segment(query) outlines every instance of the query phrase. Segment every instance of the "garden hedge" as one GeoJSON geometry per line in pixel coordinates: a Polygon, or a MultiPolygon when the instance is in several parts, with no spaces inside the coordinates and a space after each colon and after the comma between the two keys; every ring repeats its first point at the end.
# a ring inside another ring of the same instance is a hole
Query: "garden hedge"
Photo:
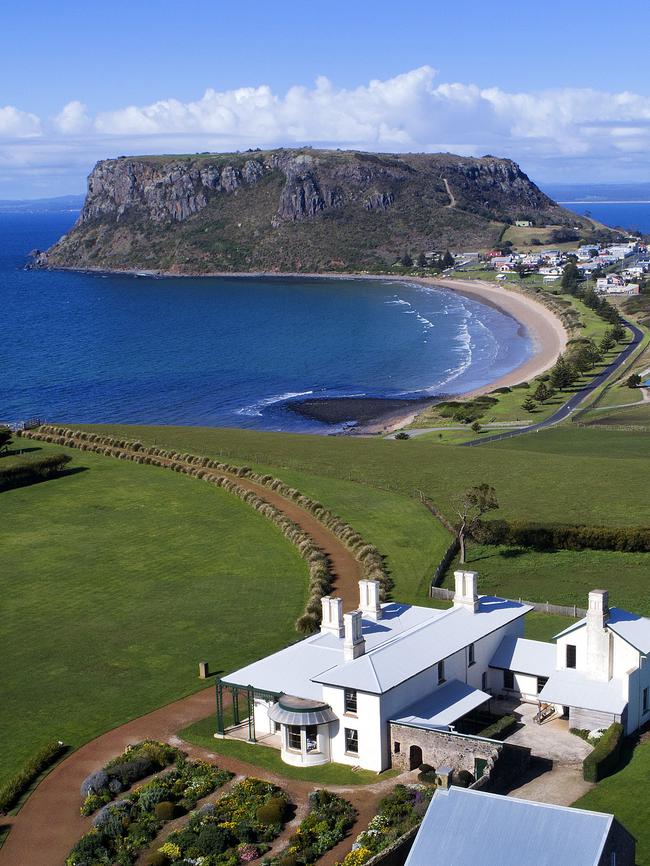
{"type": "Polygon", "coordinates": [[[583,776],[585,781],[595,783],[613,773],[619,767],[624,731],[622,724],[614,722],[603,734],[593,750],[583,761],[583,776]]]}
{"type": "Polygon", "coordinates": [[[610,527],[555,523],[545,524],[523,521],[490,520],[483,523],[477,535],[478,540],[483,543],[493,545],[515,545],[546,551],[562,549],[573,550],[589,549],[631,552],[650,552],[650,528],[637,526],[617,527],[610,527]]]}
{"type": "Polygon", "coordinates": [[[166,467],[220,486],[237,496],[276,524],[308,564],[310,575],[310,593],[303,615],[296,621],[296,628],[305,634],[317,630],[321,615],[320,599],[331,591],[333,576],[328,558],[315,544],[311,536],[289,519],[283,512],[250,490],[237,483],[236,478],[244,478],[278,493],[310,513],[342,542],[360,564],[364,578],[379,581],[382,597],[386,597],[392,585],[381,554],[347,523],[321,504],[269,474],[256,473],[250,467],[227,464],[207,457],[144,446],[141,442],[122,439],[50,425],[42,425],[38,429],[20,432],[21,437],[77,448],[144,464],[166,467]]]}
{"type": "Polygon", "coordinates": [[[0,489],[4,489],[28,485],[42,481],[59,474],[70,461],[71,457],[65,454],[54,454],[31,460],[20,461],[9,466],[0,468],[0,489]]]}
{"type": "Polygon", "coordinates": [[[23,768],[0,789],[0,814],[7,813],[18,801],[40,774],[49,767],[63,754],[67,747],[61,741],[51,741],[38,752],[33,757],[23,768]]]}
{"type": "Polygon", "coordinates": [[[505,715],[479,732],[479,736],[488,739],[499,739],[506,736],[517,725],[517,718],[513,715],[505,715]]]}

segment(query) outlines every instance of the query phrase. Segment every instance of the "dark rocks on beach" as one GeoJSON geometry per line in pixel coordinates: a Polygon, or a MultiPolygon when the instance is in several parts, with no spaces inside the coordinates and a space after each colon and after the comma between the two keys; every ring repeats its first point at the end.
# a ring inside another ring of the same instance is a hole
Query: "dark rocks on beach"
{"type": "Polygon", "coordinates": [[[305,417],[328,424],[337,424],[355,422],[359,425],[383,422],[388,423],[403,416],[421,409],[432,402],[432,398],[407,399],[342,397],[344,398],[318,398],[288,402],[287,408],[305,417]]]}

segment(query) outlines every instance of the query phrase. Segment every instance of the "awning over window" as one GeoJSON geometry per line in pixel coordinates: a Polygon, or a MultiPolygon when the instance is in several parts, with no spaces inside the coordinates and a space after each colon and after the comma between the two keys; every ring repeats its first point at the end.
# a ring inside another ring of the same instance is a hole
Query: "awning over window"
{"type": "Polygon", "coordinates": [[[304,699],[283,694],[270,709],[268,714],[270,719],[281,724],[301,726],[325,724],[337,720],[336,716],[329,705],[319,701],[304,699]]]}

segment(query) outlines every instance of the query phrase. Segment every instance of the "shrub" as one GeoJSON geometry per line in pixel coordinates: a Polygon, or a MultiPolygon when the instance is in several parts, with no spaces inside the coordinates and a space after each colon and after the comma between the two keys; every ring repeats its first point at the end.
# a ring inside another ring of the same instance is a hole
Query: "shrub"
{"type": "Polygon", "coordinates": [[[50,766],[63,754],[67,747],[61,741],[52,741],[35,754],[29,762],[12,778],[0,789],[0,814],[5,813],[15,804],[42,772],[50,766]]]}
{"type": "Polygon", "coordinates": [[[403,431],[398,431],[400,432],[396,433],[394,438],[397,440],[406,440],[410,439],[410,436],[407,432],[403,431]]]}
{"type": "Polygon", "coordinates": [[[471,772],[465,770],[461,770],[453,773],[453,784],[459,787],[467,788],[475,781],[474,777],[471,772]]]}
{"type": "Polygon", "coordinates": [[[87,776],[82,783],[80,791],[82,797],[86,797],[90,794],[97,794],[102,790],[108,786],[109,778],[107,774],[103,769],[87,776]]]}
{"type": "Polygon", "coordinates": [[[28,485],[42,481],[59,474],[70,461],[71,457],[65,454],[53,454],[33,460],[21,461],[0,469],[0,488],[9,488],[28,485]]]}
{"type": "Polygon", "coordinates": [[[479,736],[489,739],[500,739],[506,736],[517,724],[517,718],[513,715],[505,715],[479,732],[479,736]]]}
{"type": "Polygon", "coordinates": [[[417,777],[419,781],[428,784],[436,784],[437,780],[437,776],[434,769],[431,769],[427,771],[420,770],[417,777]]]}
{"type": "Polygon", "coordinates": [[[257,821],[262,824],[269,825],[281,824],[285,811],[285,802],[277,798],[272,798],[264,804],[258,807],[256,814],[257,821]]]}
{"type": "Polygon", "coordinates": [[[147,861],[147,866],[167,866],[171,862],[168,857],[165,853],[159,850],[151,854],[147,861]]]}
{"type": "Polygon", "coordinates": [[[478,535],[481,542],[487,544],[503,544],[527,547],[542,551],[561,549],[575,550],[586,549],[611,550],[633,552],[650,552],[650,528],[629,526],[625,527],[609,527],[554,523],[544,524],[522,521],[512,521],[494,520],[483,523],[479,529],[478,535]]]}
{"type": "Polygon", "coordinates": [[[619,764],[624,731],[623,726],[619,723],[613,723],[604,733],[591,753],[583,761],[583,776],[586,782],[597,782],[614,772],[619,764]]]}

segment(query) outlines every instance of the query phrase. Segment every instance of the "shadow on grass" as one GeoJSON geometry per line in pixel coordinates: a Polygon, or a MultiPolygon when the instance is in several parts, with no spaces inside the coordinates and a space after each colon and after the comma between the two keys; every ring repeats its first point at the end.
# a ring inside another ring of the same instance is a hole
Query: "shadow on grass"
{"type": "Polygon", "coordinates": [[[0,484],[0,493],[15,489],[23,488],[54,481],[88,471],[90,467],[80,466],[76,466],[56,473],[47,477],[38,477],[30,479],[26,479],[21,482],[4,485],[0,484]]]}

